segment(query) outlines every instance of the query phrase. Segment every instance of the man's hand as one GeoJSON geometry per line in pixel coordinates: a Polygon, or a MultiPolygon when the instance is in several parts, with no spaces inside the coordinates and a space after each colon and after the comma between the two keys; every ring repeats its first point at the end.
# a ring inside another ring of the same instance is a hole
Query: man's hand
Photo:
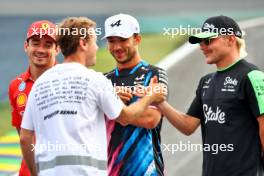
{"type": "Polygon", "coordinates": [[[141,86],[143,85],[138,85],[135,87],[135,91],[133,92],[133,96],[134,95],[141,98],[145,96],[153,96],[154,100],[153,104],[154,103],[158,104],[165,100],[166,100],[167,94],[168,94],[167,90],[167,86],[163,84],[158,83],[158,81],[157,76],[154,76],[151,80],[149,86],[147,87],[141,86]]]}
{"type": "Polygon", "coordinates": [[[34,146],[34,131],[29,130],[25,129],[22,128],[20,132],[20,143],[23,156],[24,160],[25,160],[28,167],[31,173],[31,176],[37,176],[37,168],[35,163],[35,159],[34,155],[35,151],[31,149],[36,149],[31,147],[34,146]]]}
{"type": "Polygon", "coordinates": [[[153,103],[159,104],[160,103],[166,100],[168,92],[167,91],[167,87],[163,84],[159,84],[158,81],[157,76],[154,76],[151,80],[149,85],[146,90],[146,96],[152,96],[153,98],[153,103]]]}
{"type": "Polygon", "coordinates": [[[142,85],[136,85],[135,88],[135,92],[134,90],[133,95],[137,96],[137,97],[141,98],[145,96],[147,92],[146,93],[146,88],[142,85]]]}
{"type": "Polygon", "coordinates": [[[131,100],[133,96],[132,94],[132,90],[130,88],[123,86],[117,86],[116,85],[115,90],[117,94],[124,103],[125,104],[126,104],[131,100]]]}

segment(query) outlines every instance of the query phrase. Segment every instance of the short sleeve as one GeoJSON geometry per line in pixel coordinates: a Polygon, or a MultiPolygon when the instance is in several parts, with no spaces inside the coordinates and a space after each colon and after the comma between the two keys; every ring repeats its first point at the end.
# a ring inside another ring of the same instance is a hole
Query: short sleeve
{"type": "Polygon", "coordinates": [[[116,93],[112,85],[111,81],[106,78],[102,81],[101,85],[104,85],[99,89],[98,90],[98,100],[99,106],[109,119],[113,120],[117,118],[120,114],[122,110],[124,105],[116,93]]]}
{"type": "Polygon", "coordinates": [[[168,83],[168,75],[166,71],[160,68],[159,68],[157,73],[158,79],[158,83],[164,84],[166,86],[168,94],[169,96],[168,83]]]}
{"type": "Polygon", "coordinates": [[[264,73],[260,71],[256,70],[249,72],[247,76],[245,88],[246,96],[246,101],[247,101],[249,105],[251,110],[256,118],[264,114],[264,73]]]}
{"type": "MultiPolygon", "coordinates": [[[[153,74],[152,77],[155,76],[157,76],[158,80],[158,83],[163,84],[166,86],[168,94],[169,94],[168,85],[168,76],[167,72],[163,69],[158,67],[155,67],[158,69],[155,69],[153,74]]],[[[155,107],[154,105],[153,107],[155,107]]]]}
{"type": "Polygon", "coordinates": [[[202,120],[204,115],[203,114],[202,104],[201,97],[201,89],[202,79],[201,79],[197,89],[196,92],[196,93],[195,97],[190,106],[187,112],[188,115],[198,118],[202,120]]]}
{"type": "Polygon", "coordinates": [[[8,90],[9,97],[9,101],[11,108],[12,123],[12,127],[13,126],[17,128],[20,128],[21,123],[22,119],[21,115],[18,112],[16,106],[16,102],[15,91],[14,87],[15,85],[13,81],[12,81],[9,86],[9,92],[8,90]]]}
{"type": "Polygon", "coordinates": [[[168,76],[165,70],[164,70],[160,68],[159,67],[157,74],[158,78],[158,82],[163,84],[167,86],[168,88],[168,76]]]}

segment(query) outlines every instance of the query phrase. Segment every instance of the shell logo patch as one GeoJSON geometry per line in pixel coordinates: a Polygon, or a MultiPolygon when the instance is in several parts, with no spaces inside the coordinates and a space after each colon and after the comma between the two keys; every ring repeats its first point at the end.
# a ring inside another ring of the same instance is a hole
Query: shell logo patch
{"type": "Polygon", "coordinates": [[[50,27],[48,23],[43,23],[42,25],[42,29],[48,29],[50,27]]]}
{"type": "Polygon", "coordinates": [[[18,107],[25,106],[26,104],[27,98],[26,94],[22,93],[18,95],[17,99],[17,103],[18,107]]]}

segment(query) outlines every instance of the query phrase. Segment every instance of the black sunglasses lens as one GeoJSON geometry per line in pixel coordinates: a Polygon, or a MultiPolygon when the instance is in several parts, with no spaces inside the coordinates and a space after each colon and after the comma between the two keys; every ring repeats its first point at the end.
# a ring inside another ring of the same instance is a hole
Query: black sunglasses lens
{"type": "Polygon", "coordinates": [[[219,37],[220,36],[211,36],[213,37],[205,38],[204,38],[200,40],[200,44],[202,44],[202,43],[207,46],[211,44],[215,39],[219,37]]]}
{"type": "Polygon", "coordinates": [[[202,39],[200,43],[203,43],[208,46],[209,44],[210,46],[210,38],[204,38],[206,39],[202,39]]]}
{"type": "Polygon", "coordinates": [[[207,46],[210,45],[210,39],[208,38],[206,39],[204,39],[205,46],[206,44],[207,46]]]}

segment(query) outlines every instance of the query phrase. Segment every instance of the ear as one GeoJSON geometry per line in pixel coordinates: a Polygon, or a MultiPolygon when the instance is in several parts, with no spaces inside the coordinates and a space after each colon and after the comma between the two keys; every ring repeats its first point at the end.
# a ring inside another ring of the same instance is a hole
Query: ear
{"type": "Polygon", "coordinates": [[[232,35],[228,37],[228,41],[230,45],[236,44],[236,36],[234,35],[232,35]]]}
{"type": "Polygon", "coordinates": [[[58,46],[57,44],[55,49],[56,51],[55,55],[57,56],[61,50],[60,49],[59,44],[58,46]]]}
{"type": "Polygon", "coordinates": [[[27,52],[27,49],[29,45],[29,41],[25,41],[24,44],[24,51],[27,52]]]}
{"type": "Polygon", "coordinates": [[[86,50],[86,48],[88,44],[88,42],[84,39],[80,39],[79,42],[79,46],[81,50],[86,50]]]}
{"type": "Polygon", "coordinates": [[[141,42],[141,35],[137,34],[136,36],[135,34],[135,41],[138,46],[141,42]]]}

